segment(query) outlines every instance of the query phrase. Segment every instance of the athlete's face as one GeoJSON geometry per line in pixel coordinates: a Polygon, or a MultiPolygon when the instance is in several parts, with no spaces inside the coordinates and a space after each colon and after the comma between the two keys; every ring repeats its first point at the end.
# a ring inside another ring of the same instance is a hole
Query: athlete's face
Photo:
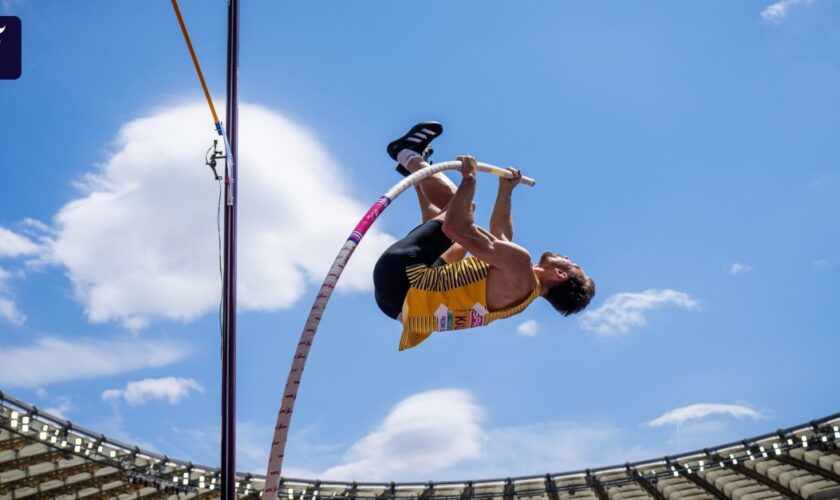
{"type": "Polygon", "coordinates": [[[539,266],[545,269],[553,270],[560,279],[564,280],[572,276],[583,278],[585,274],[580,266],[569,259],[567,256],[551,252],[546,252],[541,256],[539,266]]]}

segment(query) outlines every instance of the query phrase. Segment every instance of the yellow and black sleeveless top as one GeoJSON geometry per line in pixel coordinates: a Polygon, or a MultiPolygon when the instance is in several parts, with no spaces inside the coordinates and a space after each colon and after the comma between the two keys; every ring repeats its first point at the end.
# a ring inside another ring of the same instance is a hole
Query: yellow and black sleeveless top
{"type": "Polygon", "coordinates": [[[489,264],[473,257],[469,257],[461,261],[436,267],[427,267],[424,263],[407,267],[406,272],[410,283],[410,287],[403,304],[402,315],[403,330],[399,347],[400,351],[417,346],[434,332],[456,330],[484,326],[498,319],[510,317],[521,312],[540,295],[540,285],[535,276],[535,288],[531,294],[520,303],[498,311],[490,311],[487,306],[486,289],[489,264]]]}

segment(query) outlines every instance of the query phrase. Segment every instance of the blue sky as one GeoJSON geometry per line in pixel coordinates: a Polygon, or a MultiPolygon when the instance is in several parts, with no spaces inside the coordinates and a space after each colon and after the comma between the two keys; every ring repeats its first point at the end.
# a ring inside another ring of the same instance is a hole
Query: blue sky
{"type": "MultiPolygon", "coordinates": [[[[548,249],[569,254],[593,275],[599,290],[587,313],[565,319],[540,302],[519,316],[478,330],[434,336],[415,350],[397,352],[400,325],[380,314],[371,295],[370,268],[381,250],[420,221],[411,192],[390,206],[356,252],[318,332],[298,401],[285,464],[285,475],[360,480],[438,480],[538,474],[653,457],[759,434],[837,411],[838,381],[829,367],[837,349],[840,181],[837,162],[840,96],[840,4],[830,0],[659,2],[585,1],[247,2],[242,6],[241,89],[239,392],[239,470],[262,473],[286,372],[316,289],[350,230],[376,198],[399,180],[383,147],[417,120],[437,119],[447,128],[435,145],[438,162],[467,152],[488,163],[517,166],[539,183],[514,192],[515,239],[536,255],[548,249]]],[[[46,2],[3,0],[3,14],[20,16],[23,24],[23,76],[0,84],[4,183],[0,184],[0,389],[99,432],[196,463],[217,464],[219,415],[218,261],[215,219],[218,190],[202,160],[215,135],[169,2],[46,2]]],[[[182,0],[182,9],[217,104],[223,110],[226,3],[182,0]]],[[[482,175],[476,200],[478,221],[487,223],[497,180],[482,175]]]]}

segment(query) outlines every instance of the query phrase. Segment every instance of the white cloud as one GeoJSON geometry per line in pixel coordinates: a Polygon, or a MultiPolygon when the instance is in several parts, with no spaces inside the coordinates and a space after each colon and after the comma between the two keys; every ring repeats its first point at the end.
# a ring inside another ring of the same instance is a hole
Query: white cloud
{"type": "MultiPolygon", "coordinates": [[[[37,254],[40,250],[39,246],[26,237],[2,227],[0,227],[0,257],[12,258],[37,254]]],[[[14,325],[19,326],[26,322],[26,315],[20,311],[17,305],[11,296],[12,292],[7,282],[12,278],[13,274],[6,269],[0,268],[0,318],[14,325]]]]}
{"type": "Polygon", "coordinates": [[[806,5],[811,4],[814,0],[780,0],[768,6],[762,11],[761,15],[764,20],[770,22],[778,23],[787,16],[789,9],[798,5],[806,5]]]}
{"type": "Polygon", "coordinates": [[[734,275],[751,272],[754,269],[750,266],[736,262],[730,267],[729,272],[730,275],[734,275]]]}
{"type": "Polygon", "coordinates": [[[669,411],[645,424],[650,427],[658,427],[666,425],[679,425],[690,420],[697,420],[712,415],[729,415],[735,418],[741,418],[746,417],[756,419],[760,418],[761,414],[755,410],[745,405],[725,404],[694,404],[688,406],[677,408],[669,411]]]}
{"type": "Polygon", "coordinates": [[[815,271],[821,271],[829,269],[833,267],[840,262],[840,257],[836,257],[829,259],[818,259],[813,261],[812,265],[815,271]]]}
{"type": "Polygon", "coordinates": [[[7,296],[8,292],[8,285],[5,283],[13,276],[9,272],[2,268],[0,268],[0,318],[1,318],[17,326],[21,325],[26,321],[26,316],[19,309],[13,299],[7,296]]]}
{"type": "Polygon", "coordinates": [[[20,225],[24,233],[34,237],[37,239],[41,240],[44,235],[53,231],[50,227],[39,220],[27,217],[23,219],[20,225]]]}
{"type": "Polygon", "coordinates": [[[56,338],[42,338],[32,346],[6,347],[0,352],[0,387],[38,387],[52,383],[114,375],[144,368],[156,368],[168,365],[186,357],[188,353],[187,347],[179,343],[168,341],[153,341],[134,338],[103,340],[76,339],[71,342],[56,338]]]}
{"type": "Polygon", "coordinates": [[[476,405],[468,391],[447,389],[430,391],[412,396],[397,404],[377,429],[352,445],[345,455],[343,464],[330,468],[323,472],[322,477],[339,480],[365,479],[370,480],[383,480],[398,477],[415,477],[432,474],[467,459],[480,457],[481,443],[487,440],[480,424],[483,418],[483,410],[476,405]]]}
{"type": "Polygon", "coordinates": [[[539,329],[539,323],[534,320],[527,320],[518,326],[516,332],[521,335],[526,336],[532,336],[536,335],[539,329]]]}
{"type": "Polygon", "coordinates": [[[203,393],[204,389],[198,382],[192,379],[169,377],[155,379],[149,378],[137,381],[128,382],[124,389],[110,389],[102,392],[102,399],[108,401],[122,399],[132,406],[144,405],[148,400],[166,400],[172,405],[178,404],[184,399],[188,397],[191,390],[203,393]]]}
{"type": "Polygon", "coordinates": [[[44,400],[49,397],[52,402],[48,403],[44,402],[44,412],[49,414],[66,420],[69,412],[77,408],[69,397],[65,396],[59,396],[51,397],[48,391],[44,387],[39,387],[34,390],[35,395],[40,399],[44,400]]]}
{"type": "Polygon", "coordinates": [[[680,451],[705,447],[712,443],[717,443],[731,441],[743,436],[732,432],[731,420],[716,420],[698,420],[689,422],[685,424],[678,424],[674,425],[673,430],[667,439],[667,443],[673,446],[680,451]]]}
{"type": "MultiPolygon", "coordinates": [[[[268,460],[268,456],[270,449],[270,445],[273,435],[273,425],[260,425],[252,421],[246,421],[244,422],[237,422],[236,428],[237,436],[237,465],[245,470],[253,471],[258,474],[264,474],[268,460]]],[[[220,437],[220,431],[215,434],[220,437]]]]}
{"type": "MultiPolygon", "coordinates": [[[[221,431],[219,426],[215,425],[194,427],[171,427],[171,434],[157,433],[160,443],[157,447],[171,456],[187,456],[196,462],[208,464],[215,463],[218,459],[221,431]]],[[[273,425],[265,425],[250,421],[238,421],[236,425],[237,456],[236,460],[237,470],[259,474],[264,474],[267,463],[269,451],[273,433],[273,425]]],[[[289,467],[283,467],[283,473],[285,477],[310,478],[318,475],[309,471],[295,470],[289,467]]]]}
{"type": "MultiPolygon", "coordinates": [[[[661,451],[620,445],[623,434],[620,429],[610,424],[552,421],[520,426],[483,428],[485,411],[477,405],[469,392],[455,389],[429,391],[414,395],[397,404],[375,430],[353,444],[340,460],[341,464],[323,469],[322,464],[336,461],[336,445],[315,445],[308,443],[305,449],[298,449],[299,434],[292,435],[286,451],[288,466],[284,468],[284,475],[292,477],[322,478],[326,480],[397,481],[453,480],[535,474],[541,471],[572,470],[594,465],[608,465],[660,455],[661,451]]],[[[268,454],[265,449],[261,463],[263,468],[268,454]]]]}
{"type": "Polygon", "coordinates": [[[12,12],[12,8],[22,4],[27,0],[2,0],[2,5],[5,11],[6,11],[13,15],[16,13],[12,12]]]}
{"type": "Polygon", "coordinates": [[[20,326],[25,322],[26,316],[20,311],[12,300],[0,297],[0,317],[15,325],[20,326]]]}
{"type": "Polygon", "coordinates": [[[16,257],[36,254],[39,250],[39,246],[26,237],[0,226],[0,257],[16,257]]]}
{"type": "MultiPolygon", "coordinates": [[[[315,470],[319,468],[323,469],[333,464],[340,463],[347,446],[346,442],[322,442],[318,440],[318,433],[320,429],[320,423],[316,422],[302,428],[293,426],[294,432],[290,433],[286,449],[286,455],[292,457],[288,465],[283,466],[283,475],[288,477],[303,478],[320,477],[320,473],[315,470]]],[[[268,450],[266,450],[262,467],[264,468],[267,461],[268,450]]],[[[268,430],[272,433],[267,436],[269,442],[273,433],[273,429],[268,430]]]]}
{"type": "Polygon", "coordinates": [[[129,431],[122,415],[116,405],[112,407],[115,412],[111,415],[98,418],[91,423],[91,428],[107,436],[138,447],[145,450],[156,452],[161,452],[161,447],[157,444],[159,440],[159,434],[154,432],[155,442],[148,441],[133,433],[140,430],[135,428],[129,431]]]}
{"type": "Polygon", "coordinates": [[[45,412],[52,415],[62,419],[67,419],[67,414],[76,408],[75,406],[69,398],[65,396],[58,396],[53,406],[48,407],[44,409],[45,412]]]}
{"type": "Polygon", "coordinates": [[[698,302],[685,293],[669,289],[653,289],[640,292],[622,292],[609,297],[603,305],[596,309],[585,313],[579,320],[579,324],[582,329],[594,332],[600,335],[614,335],[627,333],[631,327],[645,326],[646,322],[643,312],[669,305],[674,305],[692,310],[698,306],[698,302]]]}
{"type": "MultiPolygon", "coordinates": [[[[217,308],[220,290],[216,225],[217,187],[201,157],[213,137],[208,130],[206,106],[202,103],[172,107],[126,124],[119,133],[115,151],[96,173],[88,174],[82,184],[87,193],[64,206],[54,219],[54,235],[48,241],[50,261],[66,267],[79,299],[84,303],[89,319],[97,323],[116,319],[132,329],[142,328],[152,319],[163,318],[187,321],[217,308]]],[[[241,105],[239,202],[238,301],[242,310],[272,310],[289,307],[303,295],[306,283],[319,283],[349,233],[368,207],[352,198],[345,173],[310,132],[278,114],[256,105],[241,105]]],[[[395,239],[373,228],[359,247],[341,279],[339,289],[356,291],[372,289],[371,270],[380,253],[395,239]]]]}
{"type": "Polygon", "coordinates": [[[609,423],[550,421],[533,424],[489,429],[480,459],[466,462],[446,471],[444,479],[485,478],[533,475],[542,472],[577,470],[587,467],[609,465],[648,458],[660,454],[658,450],[627,446],[621,442],[625,436],[621,429],[609,423]]]}

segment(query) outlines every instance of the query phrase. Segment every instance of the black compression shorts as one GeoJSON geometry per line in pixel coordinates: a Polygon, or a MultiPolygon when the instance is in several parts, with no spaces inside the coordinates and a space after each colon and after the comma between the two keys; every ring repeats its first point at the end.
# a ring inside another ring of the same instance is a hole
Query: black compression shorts
{"type": "Polygon", "coordinates": [[[407,236],[395,243],[384,252],[377,262],[373,272],[376,302],[382,311],[391,318],[397,319],[402,310],[403,303],[410,286],[406,271],[408,267],[418,264],[424,264],[430,267],[434,267],[447,264],[440,256],[454,243],[443,233],[441,220],[430,220],[414,228],[407,236]]]}

